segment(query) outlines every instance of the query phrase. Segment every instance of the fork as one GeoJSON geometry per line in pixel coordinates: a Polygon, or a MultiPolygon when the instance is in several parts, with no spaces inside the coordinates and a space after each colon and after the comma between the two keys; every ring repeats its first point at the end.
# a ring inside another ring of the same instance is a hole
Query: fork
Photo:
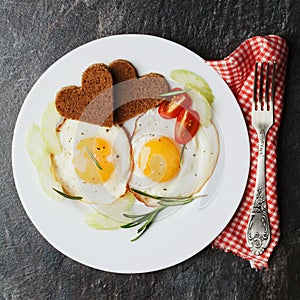
{"type": "Polygon", "coordinates": [[[265,176],[265,152],[267,133],[270,128],[273,124],[273,109],[275,93],[275,82],[276,62],[272,63],[268,62],[266,68],[264,63],[262,61],[260,68],[260,74],[258,74],[258,69],[259,63],[256,61],[254,80],[252,110],[252,124],[258,135],[259,140],[258,149],[257,168],[255,189],[253,202],[250,217],[247,228],[246,233],[247,244],[255,255],[261,255],[270,243],[270,227],[266,199],[265,176]],[[269,94],[270,84],[271,86],[271,97],[269,94]],[[257,90],[259,87],[258,96],[257,94],[257,90]]]}

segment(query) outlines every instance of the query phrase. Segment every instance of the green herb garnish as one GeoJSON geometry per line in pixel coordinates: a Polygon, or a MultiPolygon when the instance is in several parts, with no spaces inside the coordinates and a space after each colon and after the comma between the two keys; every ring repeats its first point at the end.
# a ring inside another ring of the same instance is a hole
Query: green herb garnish
{"type": "Polygon", "coordinates": [[[80,196],[72,196],[65,193],[54,188],[52,188],[53,190],[62,196],[71,200],[81,200],[84,199],[80,196]]]}
{"type": "Polygon", "coordinates": [[[190,87],[189,89],[185,89],[178,91],[173,91],[161,94],[158,95],[161,97],[166,97],[173,96],[188,92],[192,89],[190,87]]]}
{"type": "Polygon", "coordinates": [[[194,198],[192,197],[190,198],[189,198],[185,200],[177,200],[179,201],[173,200],[162,200],[158,201],[158,205],[159,204],[166,207],[171,206],[179,206],[187,204],[198,198],[194,197],[194,198]]]}
{"type": "Polygon", "coordinates": [[[182,147],[180,155],[180,167],[182,164],[183,153],[186,147],[186,145],[185,143],[182,147]]]}
{"type": "Polygon", "coordinates": [[[123,214],[126,218],[136,219],[131,222],[121,226],[121,228],[129,228],[134,227],[143,223],[144,223],[137,231],[138,235],[130,241],[135,241],[143,235],[153,222],[157,216],[160,212],[168,207],[173,206],[180,206],[185,205],[189,203],[198,198],[206,196],[207,195],[201,195],[194,197],[189,196],[187,197],[171,197],[155,196],[132,188],[131,190],[136,193],[145,196],[155,199],[160,200],[157,202],[160,206],[149,213],[141,214],[123,214]]]}
{"type": "Polygon", "coordinates": [[[132,218],[137,219],[127,224],[121,226],[121,228],[130,228],[138,225],[144,223],[137,231],[138,235],[135,238],[131,239],[131,242],[135,241],[143,235],[153,222],[158,214],[160,212],[166,208],[167,207],[162,206],[158,208],[157,208],[152,211],[148,213],[137,215],[128,214],[124,214],[125,217],[130,218],[132,218]]]}
{"type": "Polygon", "coordinates": [[[86,150],[89,155],[94,162],[97,167],[101,170],[103,170],[99,163],[91,151],[86,147],[86,150]]]}
{"type": "Polygon", "coordinates": [[[132,191],[138,194],[152,198],[158,200],[172,200],[170,201],[179,200],[187,200],[192,198],[193,199],[199,198],[207,195],[200,195],[195,197],[187,196],[162,196],[152,195],[142,191],[138,190],[134,188],[131,188],[132,191]]]}

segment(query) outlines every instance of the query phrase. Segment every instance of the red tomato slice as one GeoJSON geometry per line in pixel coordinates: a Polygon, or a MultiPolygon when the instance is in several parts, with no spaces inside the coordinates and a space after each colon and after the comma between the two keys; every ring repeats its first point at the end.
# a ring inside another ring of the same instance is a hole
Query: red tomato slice
{"type": "Polygon", "coordinates": [[[180,144],[185,144],[191,140],[194,137],[198,130],[200,125],[200,119],[199,115],[196,111],[186,108],[188,109],[182,109],[177,118],[175,126],[175,140],[180,144]]]}
{"type": "MultiPolygon", "coordinates": [[[[190,96],[186,93],[176,95],[168,97],[167,96],[167,100],[163,101],[160,105],[158,109],[160,116],[166,119],[170,119],[174,118],[179,114],[183,107],[188,107],[192,104],[192,100],[190,96]]],[[[173,91],[180,91],[183,89],[178,88],[174,88],[170,90],[173,91]]]]}

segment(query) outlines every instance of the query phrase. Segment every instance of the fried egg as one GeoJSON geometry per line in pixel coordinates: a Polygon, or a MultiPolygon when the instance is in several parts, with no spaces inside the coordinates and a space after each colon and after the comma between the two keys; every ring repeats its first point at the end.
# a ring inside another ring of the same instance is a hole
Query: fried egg
{"type": "MultiPolygon", "coordinates": [[[[207,127],[201,126],[195,136],[184,146],[179,144],[175,141],[174,132],[176,119],[163,119],[158,113],[157,107],[148,111],[137,120],[131,143],[133,151],[134,167],[129,184],[131,189],[135,189],[154,196],[182,197],[194,195],[200,191],[211,175],[216,164],[219,150],[218,132],[211,122],[207,127]]],[[[151,206],[157,202],[152,199],[135,193],[136,198],[151,206]]],[[[193,109],[197,110],[197,103],[193,103],[193,109]]]]}
{"type": "Polygon", "coordinates": [[[86,200],[95,204],[110,204],[124,195],[127,191],[127,183],[129,179],[131,171],[131,152],[128,138],[123,129],[116,125],[110,127],[103,127],[78,121],[68,119],[63,122],[58,130],[58,136],[61,146],[61,151],[58,155],[53,155],[53,162],[56,178],[62,185],[64,190],[71,195],[80,195],[86,200]]]}

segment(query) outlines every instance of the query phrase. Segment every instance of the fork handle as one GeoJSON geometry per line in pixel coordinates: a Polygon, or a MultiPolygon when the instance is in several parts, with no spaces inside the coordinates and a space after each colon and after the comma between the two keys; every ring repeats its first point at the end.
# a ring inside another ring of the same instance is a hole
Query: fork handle
{"type": "Polygon", "coordinates": [[[259,140],[259,149],[257,166],[256,183],[255,187],[253,205],[251,211],[249,222],[247,228],[247,232],[246,237],[248,245],[254,254],[258,255],[262,254],[269,244],[270,240],[270,228],[267,207],[266,199],[265,180],[265,151],[267,130],[262,129],[258,132],[259,140]]]}

